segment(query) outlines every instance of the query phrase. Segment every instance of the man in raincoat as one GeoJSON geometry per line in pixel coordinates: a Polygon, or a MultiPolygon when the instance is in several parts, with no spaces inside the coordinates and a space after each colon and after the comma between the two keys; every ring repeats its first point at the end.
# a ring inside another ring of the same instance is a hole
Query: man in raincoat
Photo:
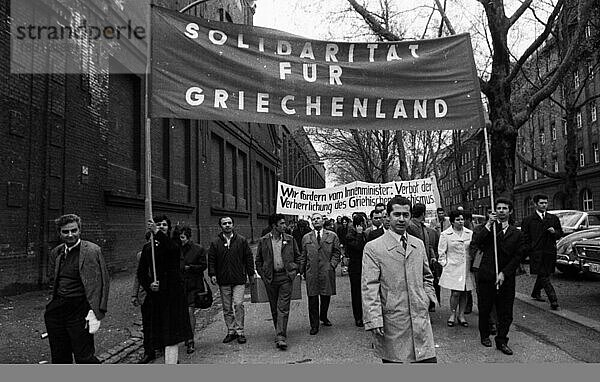
{"type": "Polygon", "coordinates": [[[305,235],[302,240],[302,257],[306,259],[303,272],[306,279],[306,287],[308,299],[310,330],[311,335],[317,334],[319,329],[319,319],[325,327],[333,325],[328,318],[328,310],[331,296],[336,294],[335,273],[335,268],[339,264],[341,256],[340,243],[338,237],[334,232],[323,229],[323,218],[321,214],[315,213],[312,217],[313,230],[305,235]]]}
{"type": "Polygon", "coordinates": [[[364,249],[361,282],[363,309],[363,318],[365,329],[373,333],[376,352],[384,363],[395,363],[412,362],[437,363],[432,329],[428,310],[430,303],[438,305],[433,283],[433,276],[428,263],[428,259],[423,241],[405,232],[411,216],[411,202],[403,197],[397,196],[388,201],[387,210],[390,221],[390,229],[376,239],[367,243],[364,249]]]}

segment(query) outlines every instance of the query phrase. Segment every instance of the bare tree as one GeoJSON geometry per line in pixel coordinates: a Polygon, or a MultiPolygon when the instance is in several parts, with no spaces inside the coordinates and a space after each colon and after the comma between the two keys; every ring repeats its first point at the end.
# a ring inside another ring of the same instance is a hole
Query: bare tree
{"type": "MultiPolygon", "coordinates": [[[[551,95],[571,68],[579,50],[593,7],[598,7],[598,0],[559,0],[554,4],[543,3],[552,10],[543,20],[543,30],[530,44],[516,61],[508,42],[508,34],[515,30],[515,25],[528,10],[535,15],[537,8],[532,0],[524,0],[511,16],[507,15],[504,0],[477,0],[483,8],[487,22],[484,32],[489,42],[491,62],[491,71],[488,76],[480,77],[480,86],[487,99],[489,108],[492,169],[495,193],[512,197],[514,187],[515,159],[518,130],[525,124],[539,103],[551,95]],[[547,39],[556,26],[558,17],[566,8],[575,10],[572,19],[574,27],[571,31],[571,42],[555,69],[537,91],[533,92],[519,110],[513,110],[513,83],[520,74],[525,64],[547,39]]],[[[355,0],[347,0],[355,11],[361,15],[374,34],[387,41],[401,40],[402,36],[396,35],[372,18],[370,12],[355,0]]],[[[434,4],[442,18],[449,33],[454,34],[454,29],[440,1],[434,0],[434,4]]]]}

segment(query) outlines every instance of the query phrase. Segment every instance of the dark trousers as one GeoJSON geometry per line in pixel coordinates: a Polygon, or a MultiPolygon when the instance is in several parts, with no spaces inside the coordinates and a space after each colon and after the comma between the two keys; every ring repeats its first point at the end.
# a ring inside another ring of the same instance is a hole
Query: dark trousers
{"type": "Polygon", "coordinates": [[[314,296],[308,296],[309,320],[311,328],[319,328],[319,320],[324,321],[328,319],[327,316],[331,296],[319,295],[314,296]],[[320,298],[320,305],[319,302],[319,296],[320,298]]]}
{"type": "Polygon", "coordinates": [[[494,305],[496,306],[497,322],[497,334],[495,338],[496,344],[504,343],[508,342],[508,334],[510,326],[513,320],[513,307],[515,295],[515,277],[504,280],[505,281],[498,291],[496,290],[495,281],[478,279],[477,287],[479,314],[479,329],[481,338],[486,338],[490,336],[490,314],[494,305]]]}
{"type": "Polygon", "coordinates": [[[352,308],[355,321],[362,321],[363,317],[362,305],[361,284],[361,275],[362,265],[358,265],[355,263],[361,260],[356,260],[350,259],[348,270],[349,279],[350,283],[352,308]]]}
{"type": "Polygon", "coordinates": [[[287,339],[287,328],[293,284],[285,271],[273,273],[273,281],[269,284],[265,283],[265,287],[269,300],[271,312],[276,333],[276,341],[287,339]]]}
{"type": "Polygon", "coordinates": [[[95,351],[93,335],[88,332],[85,318],[90,310],[90,306],[85,296],[70,298],[66,298],[55,296],[52,300],[46,307],[44,318],[49,340],[51,355],[51,360],[53,364],[72,364],[74,357],[75,363],[82,364],[97,364],[101,362],[94,355],[95,351]]]}
{"type": "Polygon", "coordinates": [[[555,290],[552,285],[550,281],[550,275],[546,274],[539,273],[537,276],[532,293],[531,292],[532,296],[540,296],[542,288],[544,290],[548,298],[551,303],[557,303],[557,296],[555,290]]]}
{"type": "Polygon", "coordinates": [[[151,319],[152,315],[152,308],[150,296],[147,296],[144,300],[143,304],[141,305],[142,323],[143,341],[143,345],[144,351],[146,355],[154,355],[155,353],[152,343],[151,338],[152,334],[151,333],[152,323],[151,319]]]}
{"type": "MultiPolygon", "coordinates": [[[[437,357],[430,357],[432,358],[423,359],[425,360],[410,362],[413,363],[437,363],[437,357]]],[[[403,363],[401,362],[397,362],[384,359],[382,359],[382,363],[403,363]]]]}

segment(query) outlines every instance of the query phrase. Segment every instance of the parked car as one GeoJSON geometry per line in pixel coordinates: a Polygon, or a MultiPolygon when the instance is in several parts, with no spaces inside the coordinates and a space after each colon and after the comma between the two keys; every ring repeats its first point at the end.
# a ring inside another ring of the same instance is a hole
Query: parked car
{"type": "Polygon", "coordinates": [[[557,259],[556,268],[564,274],[574,275],[579,273],[582,269],[580,264],[580,260],[577,254],[574,250],[574,243],[583,243],[589,240],[598,239],[600,238],[600,227],[596,227],[585,230],[572,233],[561,238],[557,243],[557,259]]]}
{"type": "Polygon", "coordinates": [[[594,227],[600,227],[600,211],[587,211],[587,212],[575,210],[554,210],[548,212],[558,217],[560,221],[563,231],[566,235],[574,232],[588,229],[594,227]]]}
{"type": "Polygon", "coordinates": [[[575,250],[574,250],[579,258],[581,269],[585,272],[600,274],[600,238],[583,241],[579,241],[574,244],[575,250]]]}

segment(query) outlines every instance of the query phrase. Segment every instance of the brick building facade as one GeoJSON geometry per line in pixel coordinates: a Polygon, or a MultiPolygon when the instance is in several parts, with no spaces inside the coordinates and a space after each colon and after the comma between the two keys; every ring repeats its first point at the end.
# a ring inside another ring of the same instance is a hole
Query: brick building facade
{"type": "MultiPolygon", "coordinates": [[[[132,269],[135,265],[135,253],[143,245],[145,176],[144,141],[144,81],[142,75],[95,73],[80,75],[54,75],[10,74],[10,0],[0,0],[0,160],[4,164],[0,171],[0,223],[5,229],[0,232],[0,295],[39,287],[46,282],[49,250],[59,242],[52,220],[63,213],[78,213],[83,219],[82,237],[101,245],[111,272],[132,269]]],[[[167,214],[173,222],[189,224],[193,228],[195,240],[206,245],[219,230],[217,218],[224,214],[233,216],[238,232],[255,240],[267,223],[268,214],[275,212],[276,184],[278,179],[291,183],[298,170],[308,165],[296,183],[307,187],[320,188],[325,186],[324,168],[316,164],[318,157],[302,128],[250,123],[156,119],[151,122],[153,212],[167,214]]],[[[249,1],[214,0],[189,11],[190,14],[223,21],[252,24],[253,8],[249,1]]],[[[154,1],[174,9],[180,9],[192,1],[154,1]]],[[[111,58],[110,65],[121,65],[116,58],[111,58]]]]}

